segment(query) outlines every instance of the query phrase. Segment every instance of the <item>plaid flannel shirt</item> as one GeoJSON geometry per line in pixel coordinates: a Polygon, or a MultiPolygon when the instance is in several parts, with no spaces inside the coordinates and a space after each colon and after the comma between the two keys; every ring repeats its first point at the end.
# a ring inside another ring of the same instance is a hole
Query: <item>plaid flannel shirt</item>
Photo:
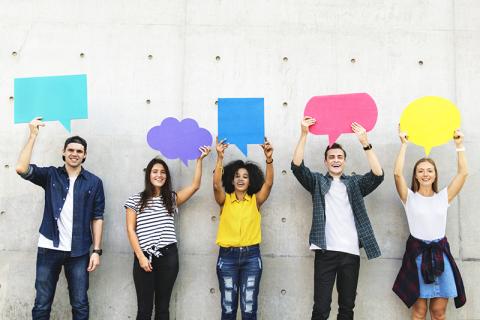
{"type": "MultiPolygon", "coordinates": [[[[359,239],[360,247],[364,248],[368,259],[372,259],[380,256],[381,252],[374,235],[373,229],[369,220],[363,198],[373,191],[380,185],[384,178],[383,171],[381,176],[377,176],[371,171],[363,175],[353,175],[349,176],[342,174],[340,180],[345,184],[350,204],[353,212],[355,224],[359,239]]],[[[306,167],[303,162],[297,167],[292,161],[291,165],[291,169],[296,178],[305,189],[310,192],[312,196],[313,208],[312,224],[309,238],[310,244],[314,244],[322,249],[326,249],[325,222],[325,196],[330,189],[332,178],[328,173],[324,175],[317,172],[312,172],[306,167]]]]}
{"type": "MultiPolygon", "coordinates": [[[[434,270],[425,270],[430,267],[432,259],[439,254],[443,263],[443,252],[447,256],[453,271],[458,296],[454,298],[456,308],[462,307],[466,302],[466,296],[461,274],[450,251],[449,244],[446,237],[442,238],[438,243],[434,243],[428,244],[410,235],[407,241],[405,253],[403,257],[402,265],[395,281],[392,289],[405,304],[409,309],[416,301],[420,294],[420,290],[419,281],[424,281],[424,279],[419,279],[417,270],[416,257],[422,253],[422,274],[425,278],[426,273],[430,273],[434,270]],[[426,263],[426,259],[431,260],[426,263]]],[[[443,273],[443,264],[441,270],[443,273]]]]}

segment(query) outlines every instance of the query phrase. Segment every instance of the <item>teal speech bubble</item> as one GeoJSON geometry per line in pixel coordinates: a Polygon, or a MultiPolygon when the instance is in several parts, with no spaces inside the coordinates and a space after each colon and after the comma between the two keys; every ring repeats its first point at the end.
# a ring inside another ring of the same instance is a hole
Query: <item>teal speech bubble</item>
{"type": "Polygon", "coordinates": [[[87,79],[86,75],[67,75],[65,76],[58,76],[19,78],[14,79],[14,123],[29,123],[34,117],[42,117],[42,121],[58,121],[69,131],[71,131],[71,125],[70,121],[73,119],[88,119],[87,92],[87,79]]]}

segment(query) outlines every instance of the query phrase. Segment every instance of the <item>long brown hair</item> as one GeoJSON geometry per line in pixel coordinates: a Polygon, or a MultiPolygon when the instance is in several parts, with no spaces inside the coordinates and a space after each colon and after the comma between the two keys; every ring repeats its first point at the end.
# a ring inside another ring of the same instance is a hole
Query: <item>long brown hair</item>
{"type": "Polygon", "coordinates": [[[173,194],[171,183],[171,177],[169,169],[166,163],[162,159],[158,158],[153,158],[148,164],[145,170],[145,189],[141,192],[140,207],[140,212],[146,206],[148,201],[154,196],[155,192],[155,188],[152,184],[150,180],[150,176],[152,169],[155,164],[161,164],[165,170],[166,175],[166,179],[164,184],[160,190],[160,194],[165,207],[171,216],[174,212],[174,203],[173,194]]]}
{"type": "Polygon", "coordinates": [[[411,189],[413,192],[417,192],[419,189],[419,183],[417,179],[416,178],[416,171],[417,167],[420,163],[427,162],[433,165],[435,173],[435,177],[434,181],[432,185],[432,188],[435,193],[438,193],[438,173],[436,165],[433,159],[429,158],[421,158],[416,162],[414,167],[413,170],[412,178],[411,189]]]}

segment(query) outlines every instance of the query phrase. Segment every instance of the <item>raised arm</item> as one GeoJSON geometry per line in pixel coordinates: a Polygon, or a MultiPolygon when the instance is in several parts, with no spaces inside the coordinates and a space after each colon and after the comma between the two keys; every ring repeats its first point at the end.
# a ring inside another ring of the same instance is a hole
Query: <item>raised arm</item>
{"type": "Polygon", "coordinates": [[[264,152],[266,161],[266,173],[265,180],[260,190],[256,194],[256,199],[258,208],[267,200],[273,185],[274,175],[273,160],[272,155],[273,157],[273,148],[265,136],[265,142],[261,146],[264,152]]]}
{"type": "Polygon", "coordinates": [[[305,116],[302,121],[301,124],[301,135],[294,152],[293,160],[293,164],[297,166],[298,166],[302,163],[304,156],[304,151],[308,133],[308,130],[311,125],[315,124],[316,120],[316,119],[313,118],[308,116],[305,116]]]}
{"type": "Polygon", "coordinates": [[[205,157],[210,153],[211,149],[207,146],[203,146],[199,148],[201,155],[197,158],[196,163],[194,175],[193,179],[191,184],[177,192],[176,202],[177,206],[179,206],[186,202],[200,187],[201,183],[202,171],[202,162],[205,157]]]}
{"type": "Polygon", "coordinates": [[[213,178],[213,182],[214,196],[217,203],[221,206],[223,206],[225,199],[225,192],[222,185],[223,165],[224,152],[228,145],[224,140],[219,142],[217,136],[216,140],[216,144],[217,158],[213,178]]]}
{"type": "Polygon", "coordinates": [[[408,144],[407,134],[404,132],[400,132],[400,125],[399,127],[399,137],[401,142],[401,146],[398,154],[395,161],[394,170],[394,178],[397,192],[402,202],[406,203],[407,198],[408,194],[408,186],[403,174],[404,165],[406,152],[408,144]]]}
{"type": "Polygon", "coordinates": [[[383,171],[378,159],[375,153],[368,140],[368,137],[365,129],[358,123],[354,122],[351,126],[352,130],[356,135],[359,141],[363,147],[365,151],[370,168],[375,176],[379,176],[383,175],[383,171]]]}
{"type": "Polygon", "coordinates": [[[19,174],[24,174],[28,171],[31,159],[33,148],[34,145],[39,132],[39,128],[46,125],[41,121],[42,117],[37,117],[32,120],[29,124],[30,135],[26,144],[22,150],[18,159],[16,166],[16,172],[19,174]]]}
{"type": "Polygon", "coordinates": [[[447,190],[448,196],[448,201],[449,203],[455,198],[462,188],[465,182],[468,175],[468,171],[466,158],[465,153],[465,148],[463,144],[464,136],[462,132],[458,128],[454,133],[454,140],[456,148],[457,158],[457,173],[448,186],[447,190]]]}

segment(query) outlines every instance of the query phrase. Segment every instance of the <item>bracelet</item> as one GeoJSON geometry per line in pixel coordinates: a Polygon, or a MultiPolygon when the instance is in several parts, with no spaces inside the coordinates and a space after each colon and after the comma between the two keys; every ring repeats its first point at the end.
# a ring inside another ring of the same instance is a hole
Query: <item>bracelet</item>
{"type": "Polygon", "coordinates": [[[269,163],[267,159],[266,161],[266,164],[272,164],[273,162],[273,157],[269,163]]]}
{"type": "Polygon", "coordinates": [[[363,147],[363,150],[368,151],[366,150],[371,150],[372,149],[372,145],[371,144],[367,144],[369,145],[363,147]]]}
{"type": "Polygon", "coordinates": [[[459,152],[467,150],[464,148],[466,147],[460,147],[462,148],[456,148],[456,152],[459,152]]]}

